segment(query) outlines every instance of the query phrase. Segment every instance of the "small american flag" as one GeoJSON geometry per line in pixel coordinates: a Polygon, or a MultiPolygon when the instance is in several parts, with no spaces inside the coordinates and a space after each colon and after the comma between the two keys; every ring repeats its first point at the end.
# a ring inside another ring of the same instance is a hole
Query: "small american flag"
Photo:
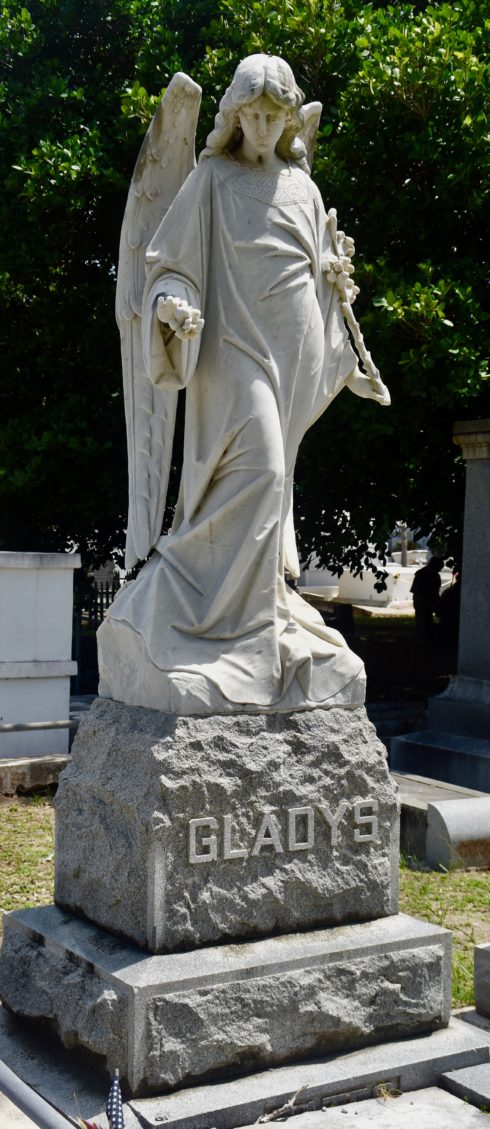
{"type": "Polygon", "coordinates": [[[114,1078],[110,1089],[106,1104],[106,1113],[110,1129],[124,1129],[124,1123],[122,1099],[119,1081],[119,1072],[117,1069],[114,1074],[114,1078]]]}

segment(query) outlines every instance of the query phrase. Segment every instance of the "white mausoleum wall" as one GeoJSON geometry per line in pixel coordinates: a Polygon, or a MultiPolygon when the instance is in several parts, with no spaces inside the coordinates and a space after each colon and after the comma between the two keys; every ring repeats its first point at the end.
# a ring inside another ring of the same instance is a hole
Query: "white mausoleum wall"
{"type": "MultiPolygon", "coordinates": [[[[80,554],[0,552],[0,724],[64,720],[69,716],[70,677],[78,668],[71,658],[71,648],[74,569],[80,567],[80,554]]],[[[0,733],[0,759],[68,753],[69,730],[41,730],[28,732],[0,733]]]]}

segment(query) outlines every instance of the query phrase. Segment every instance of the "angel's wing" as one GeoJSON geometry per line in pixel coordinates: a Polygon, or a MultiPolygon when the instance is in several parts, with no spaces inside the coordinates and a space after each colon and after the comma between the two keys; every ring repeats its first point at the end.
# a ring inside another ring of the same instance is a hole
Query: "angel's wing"
{"type": "Polygon", "coordinates": [[[146,375],[143,364],[141,325],[142,298],[146,279],[145,251],[160,223],[195,163],[195,136],[202,89],[186,75],[178,71],[172,79],[153,118],[140,151],[131,183],[121,233],[116,299],[116,317],[120,329],[128,451],[129,505],[126,551],[126,568],[131,569],[138,561],[146,558],[160,536],[169,476],[178,393],[156,388],[146,375]]]}
{"type": "Polygon", "coordinates": [[[311,171],[313,162],[317,135],[322,109],[322,103],[318,102],[313,102],[303,106],[302,111],[304,119],[304,124],[298,136],[305,146],[306,150],[308,165],[311,171]]]}

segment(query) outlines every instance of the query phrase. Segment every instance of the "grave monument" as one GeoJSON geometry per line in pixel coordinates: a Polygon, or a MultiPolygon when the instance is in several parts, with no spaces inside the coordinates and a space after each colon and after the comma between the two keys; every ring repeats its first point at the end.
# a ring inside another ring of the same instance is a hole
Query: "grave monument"
{"type": "Polygon", "coordinates": [[[127,565],[150,558],[117,597],[99,633],[100,696],[82,723],[57,796],[55,906],[9,915],[0,965],[1,999],[15,1013],[48,1022],[67,1047],[89,1050],[107,1068],[119,1067],[127,1094],[145,1095],[443,1027],[449,1019],[450,934],[397,913],[398,808],[384,753],[364,710],[364,674],[361,661],[285,581],[299,574],[292,509],[293,467],[301,437],[344,388],[388,406],[389,398],[353,316],[352,241],[338,230],[309,174],[321,106],[306,106],[290,69],[282,59],[254,54],[239,65],[196,168],[192,151],[201,90],[185,75],[175,75],[149,129],[133,177],[123,226],[117,304],[122,343],[130,482],[127,565]],[[178,391],[186,389],[184,456],[179,497],[170,534],[161,535],[178,391]]]}
{"type": "Polygon", "coordinates": [[[490,585],[488,565],[490,548],[490,419],[458,421],[453,428],[453,441],[461,450],[466,466],[466,478],[461,596],[457,672],[442,693],[429,699],[427,729],[394,738],[391,745],[391,764],[393,769],[425,775],[484,792],[490,792],[490,585]]]}

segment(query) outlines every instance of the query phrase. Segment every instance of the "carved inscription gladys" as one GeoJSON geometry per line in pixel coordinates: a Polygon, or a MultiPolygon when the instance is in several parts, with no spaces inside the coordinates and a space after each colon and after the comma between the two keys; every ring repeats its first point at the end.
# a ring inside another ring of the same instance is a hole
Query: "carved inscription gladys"
{"type": "Polygon", "coordinates": [[[192,819],[188,823],[188,860],[190,864],[208,863],[219,860],[232,860],[258,856],[267,851],[279,855],[289,852],[309,851],[314,849],[320,834],[324,844],[336,847],[340,836],[349,836],[353,845],[375,842],[379,839],[378,800],[368,799],[351,804],[343,800],[334,812],[327,804],[318,803],[259,813],[258,826],[251,829],[250,847],[240,846],[234,839],[234,817],[230,814],[225,815],[219,820],[211,815],[192,819]]]}

